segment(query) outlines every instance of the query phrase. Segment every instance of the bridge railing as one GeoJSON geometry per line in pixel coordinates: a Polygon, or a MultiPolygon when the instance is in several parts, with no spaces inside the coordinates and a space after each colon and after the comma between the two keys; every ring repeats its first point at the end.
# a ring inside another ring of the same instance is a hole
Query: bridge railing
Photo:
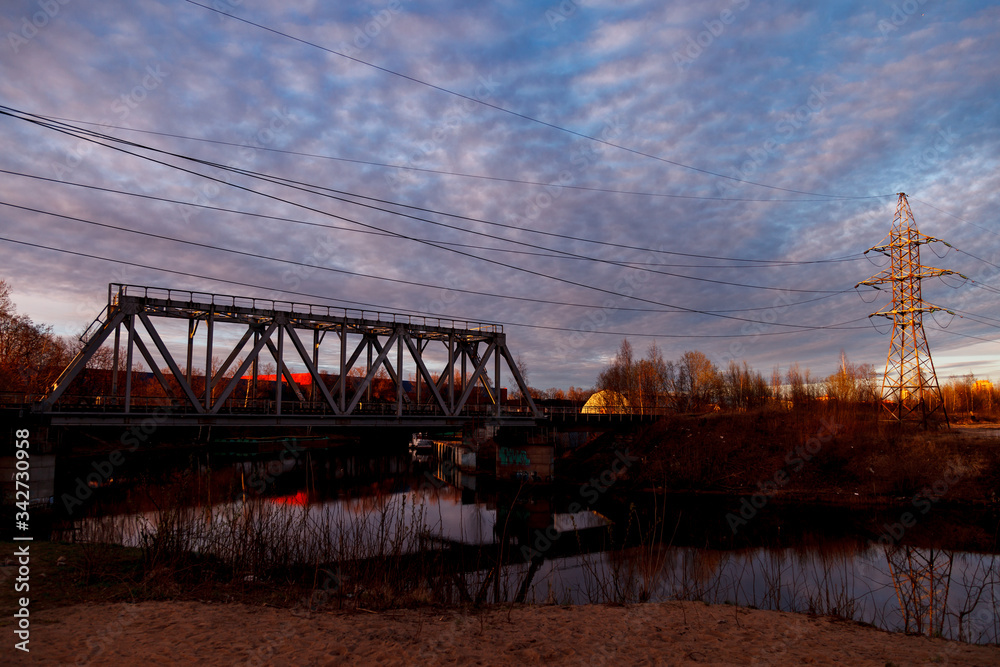
{"type": "MultiPolygon", "coordinates": [[[[585,412],[581,407],[541,407],[543,416],[561,421],[647,421],[675,413],[671,408],[614,408],[585,412]]],[[[124,411],[125,399],[121,396],[90,394],[70,396],[53,407],[54,412],[83,412],[118,413],[124,411]]],[[[137,414],[150,411],[193,412],[192,408],[182,399],[174,397],[133,395],[130,400],[130,410],[137,414]]],[[[274,399],[250,399],[230,397],[218,411],[223,415],[246,414],[275,414],[276,405],[274,399]]],[[[289,399],[282,401],[282,415],[335,415],[325,401],[300,401],[289,399]]],[[[395,402],[373,400],[359,402],[351,416],[391,416],[396,414],[397,407],[395,402]]],[[[439,406],[433,403],[403,404],[402,414],[408,416],[445,416],[439,406]]],[[[40,399],[40,394],[0,393],[0,402],[7,405],[32,403],[40,399]]],[[[485,418],[495,415],[496,406],[492,404],[472,404],[464,406],[461,416],[481,416],[485,418]]],[[[504,404],[502,408],[503,417],[533,415],[529,406],[504,404]]]]}
{"type": "Polygon", "coordinates": [[[541,407],[542,411],[546,417],[558,419],[562,421],[647,421],[674,414],[673,410],[669,408],[641,408],[637,407],[603,408],[587,411],[581,408],[571,407],[541,407]]]}
{"type": "Polygon", "coordinates": [[[27,405],[41,400],[45,394],[26,392],[8,392],[0,392],[0,405],[5,406],[14,406],[27,405]]]}
{"type": "MultiPolygon", "coordinates": [[[[123,396],[89,394],[70,396],[52,407],[51,412],[74,413],[99,413],[116,414],[124,412],[126,402],[123,396]]],[[[133,396],[129,400],[130,413],[140,416],[147,413],[158,413],[195,414],[195,409],[183,399],[163,396],[133,396]]],[[[230,398],[222,405],[217,414],[224,415],[259,415],[268,416],[276,414],[276,402],[272,399],[252,399],[230,398]]],[[[282,416],[315,415],[337,416],[325,401],[311,401],[283,400],[281,412],[282,416]]],[[[372,400],[360,402],[348,417],[384,416],[391,417],[397,415],[397,406],[395,402],[372,400]]],[[[438,405],[431,403],[404,404],[400,414],[409,417],[419,416],[436,417],[448,417],[438,405]]],[[[466,404],[458,416],[490,418],[496,415],[496,406],[492,404],[466,404]]],[[[528,406],[503,405],[502,417],[532,417],[533,413],[528,406]]],[[[38,395],[11,394],[0,396],[5,404],[29,404],[39,399],[38,395]]]]}
{"type": "Polygon", "coordinates": [[[110,283],[109,288],[109,305],[117,306],[122,297],[159,300],[180,307],[196,304],[209,305],[220,310],[231,309],[247,309],[253,311],[281,312],[304,316],[365,320],[393,324],[496,333],[503,333],[503,325],[483,322],[437,318],[418,315],[411,315],[374,310],[354,309],[264,298],[248,297],[118,283],[110,283]]]}

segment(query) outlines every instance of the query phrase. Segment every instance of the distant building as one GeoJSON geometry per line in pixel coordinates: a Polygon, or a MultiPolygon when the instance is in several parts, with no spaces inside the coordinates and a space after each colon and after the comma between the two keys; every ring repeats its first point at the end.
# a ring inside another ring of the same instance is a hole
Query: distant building
{"type": "Polygon", "coordinates": [[[608,390],[603,390],[592,395],[580,411],[584,414],[615,414],[627,411],[629,406],[627,399],[619,393],[608,390]]]}
{"type": "Polygon", "coordinates": [[[993,383],[988,380],[976,380],[974,383],[973,390],[977,392],[987,392],[993,390],[993,383]]]}

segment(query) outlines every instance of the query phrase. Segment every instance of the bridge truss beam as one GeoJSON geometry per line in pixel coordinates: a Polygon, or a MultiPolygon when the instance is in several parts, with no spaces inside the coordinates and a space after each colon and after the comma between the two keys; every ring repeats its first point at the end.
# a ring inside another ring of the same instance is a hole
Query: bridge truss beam
{"type": "Polygon", "coordinates": [[[288,414],[322,420],[326,417],[360,423],[368,416],[381,423],[389,418],[452,422],[461,418],[542,419],[507,345],[502,326],[251,298],[113,283],[109,285],[108,306],[84,335],[85,344],[37,407],[48,414],[102,410],[130,416],[167,409],[176,417],[187,415],[203,421],[261,420],[293,423],[288,414]],[[113,335],[115,343],[110,396],[89,397],[89,407],[67,392],[113,335]],[[170,339],[161,325],[172,320],[187,322],[186,350],[179,359],[165,341],[170,339]],[[135,352],[150,367],[159,391],[136,392],[135,352]],[[504,367],[523,398],[523,406],[503,405],[500,381],[504,367]],[[204,345],[206,370],[199,375],[192,368],[197,338],[204,345]],[[261,390],[260,364],[274,364],[273,388],[261,390]],[[230,346],[223,344],[222,325],[239,333],[238,341],[230,346]],[[297,383],[290,366],[305,368],[309,383],[297,383]],[[118,344],[124,336],[124,369],[120,368],[118,344]],[[404,381],[408,370],[415,379],[408,391],[404,381]],[[123,390],[119,388],[119,374],[125,377],[123,390]],[[312,339],[301,336],[301,332],[312,332],[312,339]]]}

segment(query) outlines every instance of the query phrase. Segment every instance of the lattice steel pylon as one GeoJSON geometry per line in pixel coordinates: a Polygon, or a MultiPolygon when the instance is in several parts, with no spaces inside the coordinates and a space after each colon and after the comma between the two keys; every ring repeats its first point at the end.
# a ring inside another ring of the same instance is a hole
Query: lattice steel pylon
{"type": "Polygon", "coordinates": [[[919,417],[924,424],[936,410],[941,409],[947,426],[948,418],[922,323],[922,314],[944,309],[927,303],[921,297],[921,281],[925,278],[955,274],[954,271],[925,267],[920,262],[920,246],[941,240],[920,233],[917,229],[905,193],[899,193],[894,222],[890,233],[883,241],[865,252],[878,252],[890,257],[890,264],[883,272],[857,284],[875,287],[888,283],[892,285],[892,303],[868,317],[880,316],[892,319],[893,327],[881,393],[882,404],[896,422],[919,417]]]}
{"type": "Polygon", "coordinates": [[[885,552],[903,620],[905,632],[937,636],[943,633],[953,561],[953,552],[934,549],[922,549],[894,544],[885,546],[885,552]]]}

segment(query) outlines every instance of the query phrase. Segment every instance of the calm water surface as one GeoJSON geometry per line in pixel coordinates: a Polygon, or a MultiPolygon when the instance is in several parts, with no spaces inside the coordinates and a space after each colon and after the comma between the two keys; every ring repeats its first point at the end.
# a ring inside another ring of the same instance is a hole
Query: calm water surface
{"type": "MultiPolygon", "coordinates": [[[[929,613],[922,600],[934,599],[935,624],[946,637],[989,643],[1000,642],[1000,557],[996,553],[996,517],[988,514],[970,521],[936,510],[898,540],[878,540],[897,519],[900,511],[881,513],[798,507],[766,507],[742,535],[733,535],[724,516],[739,506],[739,499],[659,499],[655,525],[651,511],[636,513],[624,502],[581,503],[573,488],[501,486],[430,463],[416,463],[406,454],[385,456],[317,450],[292,461],[194,458],[162,473],[158,485],[109,489],[68,527],[76,539],[109,541],[141,547],[164,518],[165,499],[174,498],[170,519],[195,551],[220,549],[251,527],[283,550],[279,557],[309,563],[321,558],[363,558],[388,552],[409,553],[446,546],[504,548],[507,565],[496,587],[502,599],[512,600],[524,586],[526,602],[567,604],[691,600],[800,612],[832,613],[890,630],[924,631],[929,613]]],[[[463,573],[471,589],[483,584],[488,572],[472,570],[463,573]]]]}

